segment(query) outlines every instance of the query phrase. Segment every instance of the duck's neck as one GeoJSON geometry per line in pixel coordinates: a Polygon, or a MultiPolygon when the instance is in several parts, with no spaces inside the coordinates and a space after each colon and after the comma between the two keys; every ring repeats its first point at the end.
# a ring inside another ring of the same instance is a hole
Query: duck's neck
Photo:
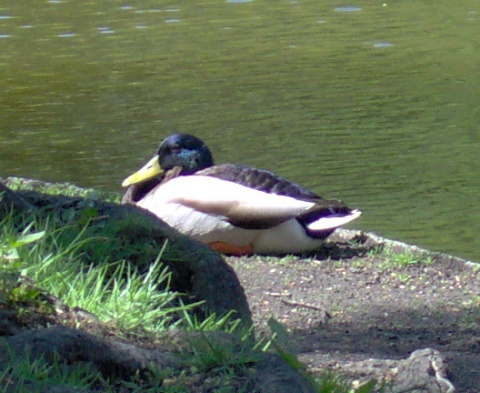
{"type": "Polygon", "coordinates": [[[139,201],[143,198],[154,188],[159,184],[160,184],[161,180],[156,178],[154,178],[144,182],[130,186],[125,193],[122,199],[122,203],[127,204],[125,203],[133,204],[139,201]]]}
{"type": "Polygon", "coordinates": [[[184,171],[182,167],[176,166],[171,169],[167,170],[160,178],[154,178],[145,181],[141,183],[135,184],[129,187],[125,193],[122,199],[122,204],[134,204],[142,199],[153,189],[159,185],[168,181],[175,177],[184,175],[184,171]]]}

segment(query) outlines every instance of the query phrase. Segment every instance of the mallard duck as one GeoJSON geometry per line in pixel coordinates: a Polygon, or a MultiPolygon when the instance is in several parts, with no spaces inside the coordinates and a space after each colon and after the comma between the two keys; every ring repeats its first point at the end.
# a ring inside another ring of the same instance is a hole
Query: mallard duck
{"type": "Polygon", "coordinates": [[[129,187],[123,199],[123,203],[132,203],[151,212],[179,231],[209,245],[218,252],[236,255],[275,253],[296,253],[317,249],[325,238],[338,227],[359,217],[362,212],[348,208],[343,202],[322,198],[311,191],[267,171],[236,164],[215,165],[210,150],[205,143],[195,136],[184,134],[173,134],[165,139],[160,145],[153,158],[138,171],[124,180],[121,186],[129,187]]]}

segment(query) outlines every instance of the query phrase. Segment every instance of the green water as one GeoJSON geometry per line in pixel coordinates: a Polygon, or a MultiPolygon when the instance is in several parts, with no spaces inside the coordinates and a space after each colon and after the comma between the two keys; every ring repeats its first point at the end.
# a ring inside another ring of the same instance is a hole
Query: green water
{"type": "Polygon", "coordinates": [[[257,1],[236,4],[223,1],[75,1],[52,1],[24,0],[0,4],[0,176],[14,175],[53,181],[67,181],[108,190],[120,190],[120,181],[144,162],[152,153],[160,139],[175,130],[193,133],[207,140],[218,162],[240,162],[273,170],[328,197],[338,197],[364,213],[351,227],[480,261],[480,163],[480,4],[475,0],[444,1],[410,0],[398,2],[359,0],[343,5],[362,8],[355,12],[336,12],[337,1],[257,1]]]}

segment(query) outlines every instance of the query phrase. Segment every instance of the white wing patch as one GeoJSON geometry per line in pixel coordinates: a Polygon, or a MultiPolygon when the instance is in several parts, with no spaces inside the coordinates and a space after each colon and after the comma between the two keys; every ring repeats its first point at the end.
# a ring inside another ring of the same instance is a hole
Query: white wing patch
{"type": "Polygon", "coordinates": [[[307,229],[314,231],[318,231],[336,228],[349,222],[357,218],[361,215],[361,211],[357,210],[353,210],[350,214],[346,215],[334,215],[326,217],[321,218],[307,225],[307,229]]]}

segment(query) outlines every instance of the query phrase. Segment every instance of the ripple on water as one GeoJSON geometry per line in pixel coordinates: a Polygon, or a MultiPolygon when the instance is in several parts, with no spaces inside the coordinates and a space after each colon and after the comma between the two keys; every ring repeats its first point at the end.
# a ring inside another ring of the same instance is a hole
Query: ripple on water
{"type": "Polygon", "coordinates": [[[0,15],[0,20],[12,19],[13,17],[10,15],[0,15]]]}
{"type": "Polygon", "coordinates": [[[9,38],[12,36],[9,34],[0,34],[0,39],[9,38]]]}
{"type": "Polygon", "coordinates": [[[465,19],[470,20],[476,20],[477,12],[478,11],[473,10],[472,11],[468,11],[467,14],[467,18],[465,19]]]}
{"type": "Polygon", "coordinates": [[[378,42],[373,44],[374,47],[379,48],[383,48],[392,47],[393,45],[392,43],[384,41],[385,42],[378,42]]]}
{"type": "Polygon", "coordinates": [[[172,18],[171,19],[167,19],[166,18],[165,23],[177,23],[181,21],[181,19],[176,19],[172,18]]]}
{"type": "Polygon", "coordinates": [[[97,28],[101,34],[112,34],[114,31],[108,27],[99,27],[97,28]]]}
{"type": "Polygon", "coordinates": [[[227,3],[249,3],[253,1],[254,0],[226,0],[227,3]]]}
{"type": "Polygon", "coordinates": [[[61,33],[57,35],[57,37],[64,38],[68,38],[76,36],[76,33],[68,32],[66,33],[61,33]]]}
{"type": "Polygon", "coordinates": [[[342,6],[340,7],[336,7],[334,10],[338,12],[354,12],[361,11],[362,9],[361,7],[349,6],[342,6]]]}

